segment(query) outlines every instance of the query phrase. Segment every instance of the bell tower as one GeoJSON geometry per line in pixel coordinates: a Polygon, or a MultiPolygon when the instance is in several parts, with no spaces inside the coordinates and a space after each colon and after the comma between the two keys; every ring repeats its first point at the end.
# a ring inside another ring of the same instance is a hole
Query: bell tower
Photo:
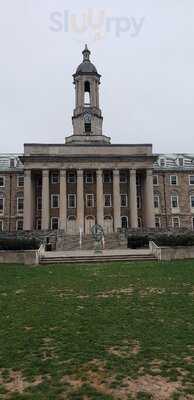
{"type": "Polygon", "coordinates": [[[82,52],[83,56],[83,61],[78,67],[74,75],[73,74],[75,89],[75,107],[72,119],[73,127],[73,135],[66,138],[66,143],[86,143],[90,142],[95,143],[95,142],[99,143],[110,144],[110,138],[102,134],[102,130],[103,120],[102,113],[99,104],[99,88],[101,75],[97,71],[96,67],[92,64],[90,60],[90,55],[91,53],[86,44],[84,51],[82,52]]]}

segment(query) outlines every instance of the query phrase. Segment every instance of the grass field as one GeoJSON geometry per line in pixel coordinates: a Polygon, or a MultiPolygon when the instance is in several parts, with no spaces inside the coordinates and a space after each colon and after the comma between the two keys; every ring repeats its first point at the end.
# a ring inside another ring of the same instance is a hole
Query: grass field
{"type": "Polygon", "coordinates": [[[194,261],[171,263],[120,263],[79,266],[53,266],[37,268],[31,268],[19,266],[0,266],[0,399],[60,400],[65,399],[75,400],[148,399],[164,400],[169,399],[194,399],[194,261]]]}

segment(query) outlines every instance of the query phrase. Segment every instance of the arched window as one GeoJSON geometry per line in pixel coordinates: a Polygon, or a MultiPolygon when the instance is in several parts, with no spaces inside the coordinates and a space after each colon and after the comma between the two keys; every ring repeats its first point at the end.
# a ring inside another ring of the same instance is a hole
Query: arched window
{"type": "Polygon", "coordinates": [[[84,85],[84,104],[86,107],[90,107],[91,103],[91,97],[90,86],[90,82],[88,81],[86,81],[84,85]]]}
{"type": "Polygon", "coordinates": [[[138,228],[142,228],[142,221],[141,217],[138,217],[138,228]]]}
{"type": "Polygon", "coordinates": [[[122,216],[121,219],[121,228],[123,229],[127,229],[128,227],[128,217],[126,216],[122,216]]]}
{"type": "Polygon", "coordinates": [[[76,217],[72,215],[68,216],[68,221],[76,221],[76,217]]]}

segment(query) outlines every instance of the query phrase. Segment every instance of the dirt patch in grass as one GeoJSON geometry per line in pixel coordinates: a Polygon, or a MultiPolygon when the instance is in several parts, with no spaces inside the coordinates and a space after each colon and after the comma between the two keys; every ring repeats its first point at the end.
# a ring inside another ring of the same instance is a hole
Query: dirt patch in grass
{"type": "Polygon", "coordinates": [[[116,376],[108,371],[104,363],[99,361],[97,362],[94,360],[83,367],[83,372],[84,378],[77,379],[75,375],[69,376],[64,376],[61,383],[69,385],[70,389],[69,390],[77,391],[77,390],[81,389],[85,382],[99,393],[105,396],[112,396],[116,400],[118,399],[127,400],[130,394],[135,399],[137,395],[141,392],[152,396],[153,400],[169,400],[181,387],[181,382],[171,382],[164,378],[158,375],[156,376],[152,376],[147,374],[139,377],[135,379],[126,378],[117,384],[116,376]]]}
{"type": "Polygon", "coordinates": [[[6,395],[7,397],[13,393],[18,393],[22,394],[27,388],[34,387],[40,385],[43,381],[42,376],[36,376],[33,381],[34,382],[28,382],[23,375],[21,371],[11,371],[10,370],[8,379],[5,380],[2,375],[3,370],[0,373],[0,385],[5,389],[7,393],[6,395]]]}
{"type": "Polygon", "coordinates": [[[153,399],[156,400],[169,400],[176,391],[181,388],[181,384],[178,382],[170,382],[166,379],[160,376],[156,376],[146,375],[133,380],[126,379],[125,378],[124,383],[126,386],[127,394],[130,394],[134,396],[137,396],[139,392],[144,392],[148,394],[152,395],[153,399]]]}
{"type": "Polygon", "coordinates": [[[194,364],[194,357],[192,356],[187,356],[189,357],[185,357],[184,360],[188,365],[194,364]]]}
{"type": "Polygon", "coordinates": [[[129,288],[113,289],[115,290],[105,291],[103,292],[98,294],[96,297],[99,298],[107,298],[116,296],[117,297],[121,297],[123,295],[132,295],[133,291],[133,287],[127,287],[129,288]]]}
{"type": "Polygon", "coordinates": [[[24,329],[24,330],[28,332],[28,331],[32,331],[33,327],[29,326],[25,326],[24,329]]]}
{"type": "Polygon", "coordinates": [[[124,340],[121,344],[120,346],[111,347],[107,350],[109,354],[115,355],[122,358],[127,358],[131,356],[137,355],[140,351],[140,345],[138,341],[134,341],[133,343],[129,343],[127,340],[124,340]]]}
{"type": "Polygon", "coordinates": [[[159,373],[161,372],[161,366],[162,362],[163,361],[159,360],[156,359],[152,361],[151,364],[151,371],[158,374],[159,373]]]}
{"type": "Polygon", "coordinates": [[[139,292],[141,297],[144,297],[150,295],[160,295],[165,294],[166,290],[165,288],[158,288],[152,287],[148,287],[143,290],[140,290],[139,292]]]}

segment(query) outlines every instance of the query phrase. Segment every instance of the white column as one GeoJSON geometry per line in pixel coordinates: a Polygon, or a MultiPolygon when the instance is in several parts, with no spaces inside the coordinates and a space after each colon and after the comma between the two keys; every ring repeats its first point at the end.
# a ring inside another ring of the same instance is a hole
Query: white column
{"type": "Polygon", "coordinates": [[[42,230],[49,230],[50,226],[50,200],[49,195],[50,197],[49,184],[49,170],[43,170],[42,173],[42,230]]]}
{"type": "Polygon", "coordinates": [[[133,169],[131,170],[130,171],[130,218],[131,228],[133,229],[137,229],[138,227],[138,219],[137,200],[137,194],[136,175],[136,171],[137,170],[133,169]]]}
{"type": "Polygon", "coordinates": [[[64,230],[66,233],[67,223],[67,194],[66,175],[66,170],[60,170],[60,225],[59,225],[61,230],[64,230]]]}
{"type": "Polygon", "coordinates": [[[83,170],[77,170],[77,219],[78,227],[79,231],[81,229],[84,233],[84,189],[83,174],[83,170]]]}
{"type": "Polygon", "coordinates": [[[29,231],[33,229],[33,198],[32,181],[31,170],[25,170],[24,173],[24,229],[25,231],[29,231]]]}
{"type": "Polygon", "coordinates": [[[153,174],[152,169],[148,169],[147,171],[146,169],[145,187],[144,191],[145,195],[145,223],[147,228],[155,228],[155,222],[154,203],[153,183],[153,174]]]}
{"type": "Polygon", "coordinates": [[[102,226],[104,225],[104,206],[103,187],[103,171],[101,170],[97,170],[96,173],[96,182],[97,180],[96,186],[96,190],[97,208],[97,223],[102,226]]]}
{"type": "Polygon", "coordinates": [[[121,228],[121,206],[120,187],[120,174],[119,170],[113,170],[113,200],[114,218],[114,230],[116,233],[118,229],[121,228]]]}

